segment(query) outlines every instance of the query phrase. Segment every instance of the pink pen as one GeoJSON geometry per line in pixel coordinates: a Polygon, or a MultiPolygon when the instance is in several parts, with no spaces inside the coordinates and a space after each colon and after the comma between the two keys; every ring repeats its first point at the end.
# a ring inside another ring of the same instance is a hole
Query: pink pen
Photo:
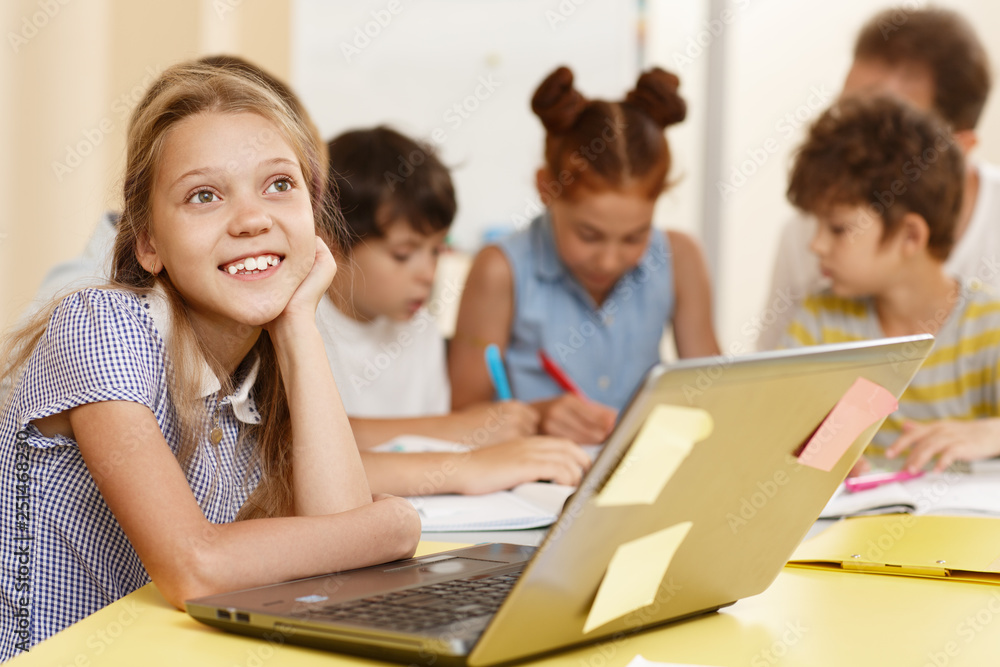
{"type": "Polygon", "coordinates": [[[888,483],[904,481],[920,477],[925,473],[922,471],[911,472],[903,470],[898,472],[888,473],[880,473],[851,478],[846,479],[844,483],[847,491],[854,492],[872,489],[888,483]]]}

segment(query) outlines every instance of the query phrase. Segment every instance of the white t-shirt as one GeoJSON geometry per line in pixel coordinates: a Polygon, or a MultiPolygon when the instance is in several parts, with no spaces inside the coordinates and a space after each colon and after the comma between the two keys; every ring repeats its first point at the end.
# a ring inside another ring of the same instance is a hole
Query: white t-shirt
{"type": "Polygon", "coordinates": [[[366,323],[352,319],[338,310],[328,296],[323,296],[317,310],[317,322],[334,376],[348,416],[365,418],[390,418],[417,417],[448,414],[450,407],[450,386],[447,374],[444,340],[431,314],[423,308],[408,322],[398,322],[382,317],[366,323]]]}
{"type": "MultiPolygon", "coordinates": [[[[762,312],[744,334],[758,332],[757,349],[775,349],[788,327],[792,316],[805,296],[819,292],[827,286],[820,272],[817,259],[808,248],[815,231],[815,221],[812,217],[800,215],[786,223],[781,236],[767,301],[762,312]]],[[[944,266],[945,271],[956,277],[991,285],[996,293],[1000,294],[1000,167],[984,163],[974,164],[979,174],[978,194],[967,228],[952,250],[944,266]]]]}

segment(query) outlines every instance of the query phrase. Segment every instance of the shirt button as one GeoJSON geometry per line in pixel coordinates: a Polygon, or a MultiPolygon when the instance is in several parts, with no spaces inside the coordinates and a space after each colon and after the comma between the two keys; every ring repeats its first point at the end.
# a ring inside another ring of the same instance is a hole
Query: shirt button
{"type": "Polygon", "coordinates": [[[614,321],[614,316],[609,314],[610,315],[605,315],[603,319],[603,324],[604,322],[605,326],[609,326],[613,325],[614,321]]]}
{"type": "Polygon", "coordinates": [[[607,376],[601,376],[598,380],[598,384],[601,389],[606,391],[610,385],[610,378],[607,376]]]}

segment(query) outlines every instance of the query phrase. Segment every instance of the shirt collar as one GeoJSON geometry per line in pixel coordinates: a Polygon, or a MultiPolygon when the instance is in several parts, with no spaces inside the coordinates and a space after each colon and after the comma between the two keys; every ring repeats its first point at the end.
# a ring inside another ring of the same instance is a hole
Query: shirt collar
{"type": "MultiPolygon", "coordinates": [[[[245,423],[260,423],[260,416],[250,392],[256,380],[260,362],[259,357],[255,356],[253,363],[240,384],[231,395],[220,400],[231,404],[236,417],[245,423]]],[[[150,292],[140,298],[168,350],[172,334],[172,319],[168,298],[162,287],[157,286],[150,292]]],[[[202,359],[200,365],[199,398],[205,398],[220,391],[221,384],[206,362],[202,359]]]]}

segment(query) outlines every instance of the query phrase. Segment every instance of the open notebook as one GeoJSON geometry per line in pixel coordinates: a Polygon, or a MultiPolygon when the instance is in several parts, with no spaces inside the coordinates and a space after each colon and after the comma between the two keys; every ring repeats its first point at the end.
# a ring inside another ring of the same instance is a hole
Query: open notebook
{"type": "Polygon", "coordinates": [[[988,471],[966,473],[952,472],[929,474],[908,481],[889,483],[866,491],[847,492],[842,484],[822,512],[819,518],[832,518],[904,512],[919,515],[1000,516],[1000,470],[995,469],[988,471]]]}
{"type": "MultiPolygon", "coordinates": [[[[575,491],[576,487],[544,482],[524,483],[508,491],[468,496],[452,494],[433,495],[408,498],[420,514],[423,532],[480,531],[523,529],[547,527],[557,519],[567,498],[575,491]]],[[[462,452],[468,449],[461,444],[422,436],[402,436],[377,447],[373,451],[410,452],[462,452]]],[[[597,456],[600,446],[590,445],[584,447],[593,460],[597,456]]]]}
{"type": "Polygon", "coordinates": [[[408,498],[418,511],[424,532],[508,530],[547,527],[557,519],[567,498],[575,491],[576,487],[547,483],[535,482],[520,485],[510,490],[476,496],[438,495],[408,498]]]}

